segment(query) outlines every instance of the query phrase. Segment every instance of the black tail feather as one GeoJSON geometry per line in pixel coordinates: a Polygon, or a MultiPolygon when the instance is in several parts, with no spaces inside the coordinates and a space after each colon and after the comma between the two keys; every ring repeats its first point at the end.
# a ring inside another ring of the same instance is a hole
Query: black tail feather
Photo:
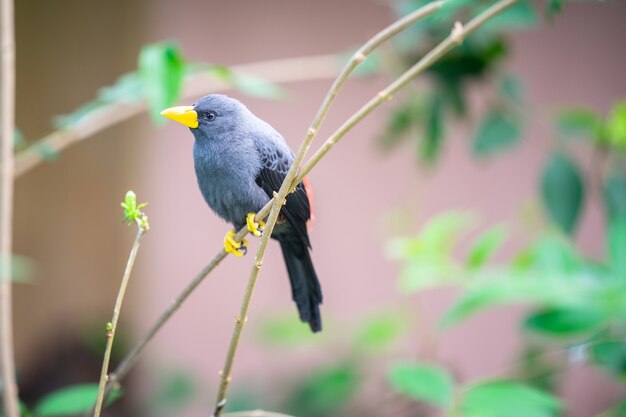
{"type": "Polygon", "coordinates": [[[321,318],[319,306],[322,302],[322,295],[320,285],[311,260],[309,250],[305,243],[299,239],[281,239],[280,242],[283,255],[286,264],[291,285],[293,299],[298,307],[300,318],[303,322],[307,322],[313,332],[319,332],[322,328],[321,318]]]}

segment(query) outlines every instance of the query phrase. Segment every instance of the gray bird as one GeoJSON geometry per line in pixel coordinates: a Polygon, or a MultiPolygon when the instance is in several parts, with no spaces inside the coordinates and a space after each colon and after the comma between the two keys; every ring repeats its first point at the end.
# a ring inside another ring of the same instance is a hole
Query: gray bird
{"type": "MultiPolygon", "coordinates": [[[[254,223],[254,216],[279,189],[293,161],[294,157],[283,137],[270,125],[256,116],[242,103],[225,95],[213,94],[203,98],[192,106],[182,106],[166,109],[161,114],[190,128],[195,140],[193,147],[194,165],[198,184],[205,201],[216,214],[234,225],[235,230],[245,226],[256,236],[260,236],[264,223],[254,223]]],[[[314,333],[322,328],[319,306],[322,302],[321,288],[310,257],[310,242],[306,224],[312,219],[308,187],[301,183],[294,192],[288,195],[272,235],[280,244],[291,284],[293,299],[297,306],[301,320],[308,323],[314,333]]],[[[223,240],[226,251],[237,256],[245,254],[247,242],[237,243],[233,238],[235,231],[230,231],[223,240]]]]}

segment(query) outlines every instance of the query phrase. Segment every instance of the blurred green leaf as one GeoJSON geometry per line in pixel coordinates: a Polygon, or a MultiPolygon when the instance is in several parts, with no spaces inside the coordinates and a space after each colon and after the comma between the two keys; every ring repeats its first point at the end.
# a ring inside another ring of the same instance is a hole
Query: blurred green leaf
{"type": "Polygon", "coordinates": [[[626,214],[615,218],[609,223],[608,238],[608,248],[611,265],[614,272],[620,277],[626,279],[626,214]]]}
{"type": "Polygon", "coordinates": [[[122,102],[133,103],[143,99],[143,87],[142,82],[137,73],[134,72],[123,75],[116,80],[115,84],[101,88],[96,99],[81,106],[70,114],[54,117],[55,126],[60,129],[73,129],[75,125],[96,112],[106,105],[122,102]]]}
{"type": "Polygon", "coordinates": [[[480,156],[487,156],[511,147],[516,144],[520,136],[520,130],[519,123],[513,120],[511,115],[502,114],[502,111],[492,109],[481,122],[472,142],[474,154],[480,156]]]}
{"type": "Polygon", "coordinates": [[[546,0],[546,14],[550,20],[551,19],[554,18],[555,15],[559,14],[562,10],[565,0],[546,0]]]}
{"type": "Polygon", "coordinates": [[[185,70],[185,63],[178,46],[172,43],[167,42],[153,44],[143,47],[139,55],[139,75],[143,84],[143,89],[149,105],[149,110],[154,122],[160,123],[165,121],[160,115],[161,110],[173,105],[178,99],[182,89],[185,70]]]}
{"type": "MultiPolygon", "coordinates": [[[[32,417],[33,415],[29,408],[20,400],[19,403],[19,411],[20,417],[32,417]]],[[[0,407],[0,417],[4,417],[4,413],[3,412],[2,407],[0,407]]]]}
{"type": "MultiPolygon", "coordinates": [[[[536,12],[530,1],[522,0],[514,4],[499,14],[490,19],[480,28],[480,31],[485,32],[504,31],[508,32],[513,30],[526,29],[536,26],[539,20],[536,12]]],[[[485,9],[485,6],[480,6],[480,9],[485,9]]]]}
{"type": "Polygon", "coordinates": [[[34,144],[35,148],[45,161],[51,162],[57,160],[59,155],[58,151],[54,149],[48,144],[44,142],[41,142],[34,144]]]}
{"type": "Polygon", "coordinates": [[[473,243],[466,260],[466,266],[471,269],[475,269],[484,265],[502,245],[506,237],[505,229],[501,226],[496,226],[487,230],[477,237],[473,243]]]}
{"type": "Polygon", "coordinates": [[[527,269],[531,269],[546,274],[560,274],[567,275],[572,274],[580,270],[582,264],[580,256],[568,240],[561,236],[556,234],[545,234],[536,240],[527,252],[527,269]]]}
{"type": "Polygon", "coordinates": [[[607,129],[610,143],[616,148],[621,150],[626,151],[626,101],[623,101],[616,104],[613,108],[607,122],[607,129]]]}
{"type": "Polygon", "coordinates": [[[442,107],[442,98],[437,94],[430,99],[427,105],[427,112],[424,136],[424,140],[420,142],[420,156],[422,161],[428,164],[435,163],[441,150],[442,142],[444,131],[442,107]]]}
{"type": "Polygon", "coordinates": [[[262,342],[275,345],[282,345],[287,346],[310,342],[315,338],[312,334],[308,326],[299,321],[296,317],[290,314],[279,314],[281,315],[263,317],[257,327],[258,331],[258,337],[262,342]]]}
{"type": "Polygon", "coordinates": [[[604,187],[604,202],[606,214],[609,220],[622,216],[626,216],[626,172],[616,170],[605,180],[604,187]]]}
{"type": "Polygon", "coordinates": [[[457,244],[460,238],[473,223],[472,217],[466,213],[456,212],[448,212],[435,217],[427,222],[417,236],[413,238],[397,239],[391,241],[387,248],[387,253],[391,258],[408,262],[400,275],[399,286],[401,291],[409,293],[435,285],[440,285],[455,279],[459,271],[457,263],[452,256],[452,250],[457,244]]]}
{"type": "Polygon", "coordinates": [[[512,101],[517,103],[521,103],[523,99],[523,90],[521,80],[516,76],[512,74],[505,74],[500,81],[499,88],[502,94],[512,101]]]}
{"type": "Polygon", "coordinates": [[[154,393],[149,405],[153,415],[157,414],[174,415],[176,411],[181,409],[191,402],[196,393],[196,382],[189,372],[173,368],[165,370],[159,370],[158,375],[154,382],[155,386],[153,390],[154,393]]]}
{"type": "Polygon", "coordinates": [[[372,349],[382,349],[393,343],[406,334],[407,330],[406,316],[398,312],[388,311],[377,314],[366,319],[357,330],[356,342],[357,346],[372,349]]]}
{"type": "Polygon", "coordinates": [[[355,394],[359,385],[361,379],[356,370],[351,364],[341,363],[334,366],[319,370],[313,374],[308,376],[300,383],[296,385],[293,392],[289,394],[288,408],[298,415],[304,415],[312,417],[325,417],[336,412],[342,406],[355,394]]]}
{"type": "Polygon", "coordinates": [[[220,80],[245,94],[253,97],[257,97],[269,99],[278,99],[286,97],[286,91],[276,84],[255,75],[236,72],[227,67],[219,65],[213,65],[208,68],[210,73],[220,80]]]}
{"type": "Polygon", "coordinates": [[[563,153],[554,153],[543,171],[541,187],[541,193],[543,202],[550,219],[564,231],[569,234],[573,233],[575,227],[581,211],[584,195],[584,186],[581,173],[576,163],[563,153]]]}
{"type": "Polygon", "coordinates": [[[15,127],[13,136],[14,152],[17,152],[16,153],[24,149],[28,146],[28,144],[23,134],[20,129],[16,128],[15,127]]]}
{"type": "Polygon", "coordinates": [[[592,110],[584,108],[570,108],[562,111],[557,117],[558,128],[562,135],[567,136],[576,136],[585,138],[594,142],[601,141],[603,123],[600,117],[592,110]]]}
{"type": "Polygon", "coordinates": [[[548,308],[532,313],[525,318],[525,328],[532,331],[549,336],[557,337],[561,337],[573,335],[591,331],[596,329],[604,323],[605,316],[596,310],[588,308],[578,307],[580,308],[548,308]]]}
{"type": "Polygon", "coordinates": [[[539,305],[546,305],[563,306],[576,304],[587,299],[588,287],[582,283],[567,275],[546,275],[537,271],[519,275],[507,270],[496,270],[491,272],[492,276],[485,275],[486,278],[472,283],[458,301],[444,316],[441,323],[444,327],[448,327],[468,318],[480,311],[497,306],[523,302],[539,305]]]}
{"type": "Polygon", "coordinates": [[[447,371],[434,365],[429,364],[411,363],[399,363],[392,366],[388,374],[388,379],[391,384],[398,392],[418,400],[440,407],[448,406],[452,401],[454,386],[453,379],[447,371]]]}
{"type": "MultiPolygon", "coordinates": [[[[14,282],[25,283],[31,283],[35,274],[36,269],[36,265],[35,261],[31,258],[19,255],[13,254],[11,258],[11,278],[14,282]]],[[[2,264],[0,260],[0,268],[2,264]]]]}
{"type": "Polygon", "coordinates": [[[595,363],[599,364],[622,378],[626,378],[626,343],[615,341],[601,341],[603,342],[598,342],[592,345],[591,350],[591,355],[595,363]]]}
{"type": "Polygon", "coordinates": [[[461,400],[459,407],[462,417],[552,417],[558,415],[561,405],[558,399],[545,392],[519,383],[508,381],[487,381],[469,387],[461,400]]]}
{"type": "MultiPolygon", "coordinates": [[[[48,394],[39,401],[34,409],[34,414],[38,417],[50,417],[71,416],[81,414],[89,413],[94,406],[96,401],[98,389],[98,384],[80,384],[66,387],[48,394]]],[[[118,390],[112,390],[107,400],[107,406],[122,396],[118,390]]]]}
{"type": "Polygon", "coordinates": [[[410,132],[411,127],[421,122],[420,117],[421,113],[420,108],[420,104],[416,101],[412,100],[404,102],[393,108],[389,114],[384,134],[380,137],[379,142],[382,146],[382,150],[391,150],[403,140],[407,138],[410,132]]]}
{"type": "Polygon", "coordinates": [[[414,238],[396,239],[392,241],[388,248],[388,252],[392,258],[397,259],[407,260],[424,257],[437,256],[450,253],[453,248],[457,245],[459,239],[469,228],[474,222],[472,216],[466,213],[451,211],[438,215],[431,219],[423,226],[421,231],[414,238]]]}
{"type": "Polygon", "coordinates": [[[106,103],[121,102],[125,102],[132,103],[137,102],[143,98],[143,83],[138,73],[134,72],[125,74],[118,78],[114,84],[100,89],[98,95],[99,100],[106,103]]]}

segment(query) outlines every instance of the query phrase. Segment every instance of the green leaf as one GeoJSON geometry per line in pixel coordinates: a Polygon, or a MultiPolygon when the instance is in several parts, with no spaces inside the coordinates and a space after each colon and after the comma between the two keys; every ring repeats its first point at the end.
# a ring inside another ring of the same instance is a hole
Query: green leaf
{"type": "Polygon", "coordinates": [[[148,101],[150,114],[155,122],[159,123],[165,120],[159,115],[163,109],[172,105],[178,100],[183,84],[183,80],[185,72],[185,63],[179,48],[175,44],[169,43],[159,43],[146,46],[141,50],[139,57],[139,74],[143,84],[143,90],[148,101]]]}
{"type": "Polygon", "coordinates": [[[488,156],[506,149],[510,148],[518,142],[520,135],[520,127],[518,122],[513,119],[511,115],[507,115],[498,110],[492,109],[481,122],[477,131],[472,140],[473,153],[478,156],[488,156]]]}
{"type": "Polygon", "coordinates": [[[570,108],[562,111],[557,117],[558,128],[562,135],[567,136],[571,136],[582,137],[595,142],[601,141],[603,123],[600,117],[592,110],[584,108],[570,108]]]}
{"type": "Polygon", "coordinates": [[[290,393],[288,403],[289,410],[293,410],[295,414],[300,415],[303,409],[308,411],[307,415],[322,416],[330,415],[333,410],[336,410],[348,401],[356,392],[361,379],[354,367],[349,364],[341,363],[334,366],[317,370],[316,372],[301,379],[301,383],[296,385],[294,390],[290,393]]]}
{"type": "Polygon", "coordinates": [[[560,337],[574,335],[591,331],[596,329],[604,323],[605,316],[597,311],[592,309],[579,307],[580,308],[548,308],[533,313],[526,317],[525,324],[525,329],[549,336],[560,337]]]}
{"type": "Polygon", "coordinates": [[[227,67],[218,65],[212,65],[209,69],[210,73],[220,80],[247,95],[255,97],[270,99],[281,99],[287,96],[286,91],[276,84],[255,75],[240,73],[233,71],[227,67]]]}
{"type": "Polygon", "coordinates": [[[626,214],[625,214],[610,221],[608,233],[608,241],[609,257],[613,271],[619,276],[626,279],[626,214]]]}
{"type": "Polygon", "coordinates": [[[595,363],[609,370],[619,376],[626,377],[626,343],[615,341],[601,341],[603,342],[598,342],[592,345],[591,350],[591,355],[595,363]]]}
{"type": "Polygon", "coordinates": [[[176,368],[159,370],[158,377],[154,382],[155,386],[152,388],[154,393],[153,398],[150,402],[150,408],[155,411],[151,414],[167,414],[169,415],[176,414],[175,411],[180,410],[190,403],[196,393],[196,382],[192,377],[190,372],[186,372],[176,368]]]}
{"type": "Polygon", "coordinates": [[[622,216],[626,216],[626,172],[616,170],[605,180],[604,189],[604,202],[606,214],[609,220],[622,216]]]}
{"type": "Polygon", "coordinates": [[[466,266],[471,269],[475,269],[484,265],[493,255],[497,249],[501,247],[506,237],[506,233],[504,228],[500,226],[496,226],[486,231],[478,237],[476,239],[470,249],[469,254],[466,260],[466,266]]]}
{"type": "Polygon", "coordinates": [[[443,407],[450,405],[453,397],[454,383],[452,378],[447,371],[434,365],[414,363],[399,363],[392,366],[388,374],[389,381],[394,389],[403,394],[413,398],[436,406],[443,407]]]}
{"type": "Polygon", "coordinates": [[[422,161],[429,164],[436,162],[441,150],[442,141],[444,133],[442,106],[442,98],[438,95],[434,95],[428,102],[426,112],[427,110],[424,141],[420,141],[420,156],[422,161]]]}
{"type": "Polygon", "coordinates": [[[393,108],[389,114],[385,131],[379,141],[383,150],[391,150],[403,140],[407,138],[411,128],[420,122],[420,116],[422,112],[420,110],[421,104],[414,100],[404,102],[393,108]]]}
{"type": "Polygon", "coordinates": [[[610,144],[616,148],[626,152],[626,100],[616,104],[613,108],[607,122],[607,128],[610,144]]]}
{"type": "Polygon", "coordinates": [[[101,88],[98,93],[98,99],[105,103],[124,102],[132,103],[137,102],[143,98],[143,85],[142,80],[137,72],[133,72],[122,75],[116,80],[115,84],[101,88]]]}
{"type": "Polygon", "coordinates": [[[546,15],[547,15],[549,19],[553,19],[555,15],[560,13],[562,10],[565,0],[546,0],[546,15]]]}
{"type": "Polygon", "coordinates": [[[459,407],[462,417],[551,417],[556,416],[561,408],[560,400],[545,392],[519,383],[507,381],[488,381],[469,387],[461,400],[459,407]]]}
{"type": "Polygon", "coordinates": [[[405,316],[398,312],[382,312],[365,320],[358,330],[356,340],[357,346],[372,349],[381,349],[387,347],[407,333],[407,324],[405,316]]]}
{"type": "Polygon", "coordinates": [[[541,191],[544,204],[550,219],[566,233],[572,234],[574,230],[581,211],[584,194],[584,186],[580,170],[575,162],[565,155],[560,153],[554,153],[543,171],[541,187],[541,191]]]}
{"type": "Polygon", "coordinates": [[[516,76],[512,74],[507,74],[501,79],[499,88],[502,94],[512,101],[517,103],[521,103],[523,99],[522,88],[521,80],[516,76]]]}
{"type": "Polygon", "coordinates": [[[316,338],[312,334],[308,326],[302,323],[293,316],[286,314],[264,317],[258,327],[258,336],[261,341],[268,344],[277,345],[283,345],[288,346],[311,342],[316,338]]]}
{"type": "Polygon", "coordinates": [[[553,234],[546,234],[538,239],[528,251],[527,267],[545,275],[549,274],[572,275],[580,271],[582,264],[580,256],[570,242],[561,235],[553,234]]]}
{"type": "MultiPolygon", "coordinates": [[[[514,4],[499,14],[490,19],[484,24],[480,30],[482,32],[504,31],[508,32],[513,30],[526,29],[536,26],[539,20],[536,12],[530,1],[522,0],[514,4]]],[[[483,5],[481,9],[486,9],[483,5]]]]}
{"type": "MultiPolygon", "coordinates": [[[[34,414],[38,417],[48,417],[69,416],[87,413],[94,407],[96,401],[98,389],[98,384],[81,384],[66,387],[47,395],[38,402],[34,410],[34,414]]],[[[113,390],[108,398],[107,405],[118,399],[122,395],[119,391],[113,390]]]]}

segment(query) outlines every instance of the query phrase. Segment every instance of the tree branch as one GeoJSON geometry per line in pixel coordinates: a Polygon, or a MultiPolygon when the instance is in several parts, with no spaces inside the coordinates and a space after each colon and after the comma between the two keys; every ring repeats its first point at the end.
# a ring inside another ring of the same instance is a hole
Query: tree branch
{"type": "MultiPolygon", "coordinates": [[[[148,343],[210,272],[228,255],[223,248],[194,278],[157,320],[154,324],[125,357],[113,374],[110,374],[110,382],[107,386],[107,392],[124,378],[148,343]]],[[[309,160],[290,188],[294,188],[302,179],[345,134],[383,101],[374,105],[368,103],[337,130],[309,160]]],[[[501,0],[493,6],[471,21],[465,28],[461,27],[461,32],[457,31],[432,51],[440,50],[442,44],[447,45],[451,36],[455,41],[449,47],[454,47],[458,41],[463,41],[461,37],[476,29],[491,17],[514,3],[518,0],[501,0]]],[[[405,79],[404,83],[393,90],[394,92],[409,81],[405,76],[411,71],[415,76],[433,62],[431,53],[427,55],[401,77],[405,79]],[[416,66],[420,70],[415,72],[416,66]]],[[[256,220],[264,219],[269,215],[275,199],[273,199],[257,213],[256,220]]],[[[236,233],[235,239],[240,241],[249,233],[245,226],[236,233]]],[[[395,81],[383,91],[390,91],[390,87],[396,85],[395,81]]]]}
{"type": "MultiPolygon", "coordinates": [[[[15,177],[20,176],[37,166],[46,159],[41,151],[43,147],[57,154],[73,144],[89,138],[97,133],[133,117],[147,110],[147,102],[133,103],[120,102],[101,107],[89,115],[79,120],[71,130],[60,130],[53,132],[34,143],[16,156],[15,177]]],[[[334,77],[338,67],[338,57],[334,55],[319,55],[317,56],[292,58],[271,60],[232,66],[231,70],[242,73],[256,75],[269,81],[282,83],[309,80],[324,79],[334,77]]],[[[184,89],[180,100],[190,99],[207,93],[228,90],[230,86],[206,74],[196,73],[186,77],[184,89]]]]}
{"type": "MultiPolygon", "coordinates": [[[[232,368],[242,332],[248,317],[248,312],[255,286],[262,267],[267,246],[282,207],[286,201],[286,197],[294,183],[301,164],[334,100],[351,74],[357,66],[364,62],[368,54],[389,39],[413,23],[439,9],[444,4],[443,0],[431,3],[400,19],[378,33],[354,54],[352,58],[344,67],[326,95],[306,135],[278,192],[274,194],[273,202],[255,258],[254,264],[251,270],[239,313],[235,321],[235,325],[227,353],[224,367],[221,374],[216,403],[213,415],[219,417],[221,412],[226,405],[228,388],[232,377],[232,368]]],[[[263,219],[257,213],[256,220],[259,221],[263,219]]]]}
{"type": "Polygon", "coordinates": [[[107,341],[104,356],[98,390],[98,394],[94,411],[94,417],[99,417],[100,415],[105,395],[105,389],[108,378],[108,370],[112,348],[118,321],[122,305],[126,290],[134,264],[140,245],[142,237],[146,231],[139,220],[138,222],[138,230],[133,244],[131,249],[115,304],[112,320],[106,326],[107,341]]]}
{"type": "Polygon", "coordinates": [[[339,141],[350,130],[365,117],[384,102],[392,99],[394,94],[449,51],[461,43],[466,36],[474,31],[491,18],[512,5],[519,0],[500,0],[464,25],[456,22],[449,36],[393,82],[380,92],[358,111],[351,116],[337,131],[330,136],[327,140],[309,160],[296,179],[292,187],[293,190],[311,170],[339,141]]]}
{"type": "Polygon", "coordinates": [[[12,315],[12,239],[13,179],[14,155],[13,156],[15,121],[15,50],[14,27],[14,5],[12,0],[1,0],[1,70],[1,127],[2,131],[1,144],[0,215],[0,375],[2,387],[2,398],[4,414],[9,417],[19,417],[19,403],[15,372],[12,315]]]}

